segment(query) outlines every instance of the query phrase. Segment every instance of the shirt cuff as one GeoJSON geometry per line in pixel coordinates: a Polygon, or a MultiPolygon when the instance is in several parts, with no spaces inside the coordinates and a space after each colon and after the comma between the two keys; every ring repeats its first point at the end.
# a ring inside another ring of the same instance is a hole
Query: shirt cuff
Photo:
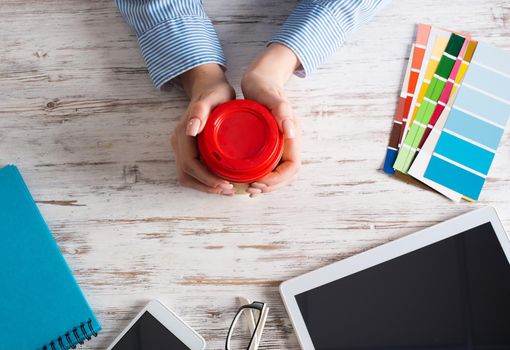
{"type": "Polygon", "coordinates": [[[225,68],[226,64],[225,58],[218,38],[211,22],[208,18],[190,16],[170,19],[160,24],[146,32],[138,38],[142,54],[148,68],[151,79],[156,87],[160,88],[166,83],[193,68],[206,63],[216,63],[225,68]]]}
{"type": "Polygon", "coordinates": [[[268,44],[275,42],[282,44],[290,48],[297,56],[301,63],[301,67],[294,73],[298,76],[303,77],[312,73],[332,54],[342,45],[345,40],[347,32],[345,32],[337,19],[329,9],[319,3],[305,2],[300,2],[281,28],[272,38],[268,44]]]}

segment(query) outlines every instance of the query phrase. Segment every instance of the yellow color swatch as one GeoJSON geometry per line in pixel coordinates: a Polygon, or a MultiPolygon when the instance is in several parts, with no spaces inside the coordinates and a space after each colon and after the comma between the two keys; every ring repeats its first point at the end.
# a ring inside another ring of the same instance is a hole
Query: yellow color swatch
{"type": "Polygon", "coordinates": [[[468,45],[467,49],[460,67],[459,66],[459,71],[456,77],[454,86],[453,87],[450,96],[455,96],[454,94],[461,82],[469,66],[469,64],[476,49],[477,43],[476,41],[471,41],[468,45]]]}
{"type": "Polygon", "coordinates": [[[439,63],[441,57],[446,47],[449,40],[449,37],[438,36],[435,41],[429,61],[427,66],[422,84],[419,91],[417,99],[410,122],[410,127],[414,120],[421,103],[424,97],[439,63]]]}

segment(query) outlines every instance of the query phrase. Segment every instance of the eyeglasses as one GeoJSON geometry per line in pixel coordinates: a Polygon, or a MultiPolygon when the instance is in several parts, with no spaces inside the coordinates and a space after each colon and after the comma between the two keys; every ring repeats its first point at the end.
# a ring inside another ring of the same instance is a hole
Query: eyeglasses
{"type": "Polygon", "coordinates": [[[259,345],[269,310],[269,308],[265,303],[256,301],[252,302],[245,298],[240,297],[239,300],[242,305],[238,310],[233,320],[228,332],[225,348],[225,350],[257,350],[259,345]],[[248,334],[242,326],[243,322],[239,322],[241,316],[245,316],[243,318],[247,324],[249,331],[248,334]]]}

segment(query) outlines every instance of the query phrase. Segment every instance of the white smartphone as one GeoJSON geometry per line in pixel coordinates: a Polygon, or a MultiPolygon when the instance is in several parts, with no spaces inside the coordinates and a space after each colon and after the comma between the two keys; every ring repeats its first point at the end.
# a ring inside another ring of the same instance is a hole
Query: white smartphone
{"type": "Polygon", "coordinates": [[[203,350],[206,344],[204,339],[187,324],[161,302],[157,300],[153,300],[143,308],[141,312],[137,315],[108,348],[107,350],[165,350],[169,349],[176,350],[203,350]]]}

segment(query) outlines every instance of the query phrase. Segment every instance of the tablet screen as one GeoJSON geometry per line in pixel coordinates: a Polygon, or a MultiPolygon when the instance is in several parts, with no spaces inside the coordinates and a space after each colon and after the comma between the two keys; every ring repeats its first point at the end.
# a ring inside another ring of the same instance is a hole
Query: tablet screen
{"type": "Polygon", "coordinates": [[[335,281],[297,295],[296,299],[315,349],[386,349],[510,349],[510,266],[491,224],[487,223],[462,233],[335,281]]]}
{"type": "Polygon", "coordinates": [[[148,312],[145,312],[126,333],[118,343],[114,346],[112,350],[186,350],[191,350],[183,343],[174,335],[152,315],[148,312]]]}

